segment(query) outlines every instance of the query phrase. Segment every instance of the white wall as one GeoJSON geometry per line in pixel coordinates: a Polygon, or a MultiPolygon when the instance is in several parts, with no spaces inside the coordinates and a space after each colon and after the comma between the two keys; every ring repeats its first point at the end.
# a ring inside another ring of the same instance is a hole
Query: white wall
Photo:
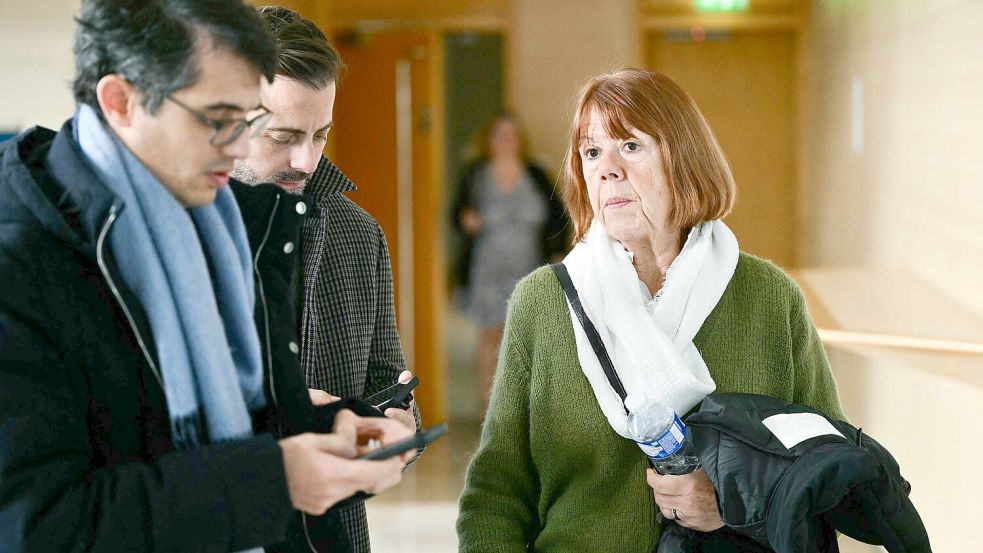
{"type": "Polygon", "coordinates": [[[72,114],[74,106],[70,85],[74,70],[72,51],[74,24],[73,18],[80,4],[79,0],[0,0],[0,104],[0,130],[19,130],[38,124],[57,129],[72,114]]]}

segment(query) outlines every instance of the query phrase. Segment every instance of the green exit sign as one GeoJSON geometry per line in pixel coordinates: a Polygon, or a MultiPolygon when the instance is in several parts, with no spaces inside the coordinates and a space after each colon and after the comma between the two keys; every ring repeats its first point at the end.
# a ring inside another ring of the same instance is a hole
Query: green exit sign
{"type": "Polygon", "coordinates": [[[750,0],[694,0],[694,5],[698,11],[707,12],[730,12],[747,11],[749,6],[750,0]]]}

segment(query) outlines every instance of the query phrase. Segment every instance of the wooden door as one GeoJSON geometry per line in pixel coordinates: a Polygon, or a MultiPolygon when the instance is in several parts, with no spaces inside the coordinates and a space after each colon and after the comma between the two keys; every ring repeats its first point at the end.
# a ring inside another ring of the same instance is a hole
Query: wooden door
{"type": "Polygon", "coordinates": [[[441,192],[437,184],[439,130],[434,120],[436,66],[440,63],[440,43],[431,32],[408,30],[388,30],[370,34],[338,33],[333,40],[347,66],[339,82],[331,141],[332,160],[359,186],[351,198],[377,219],[387,238],[393,267],[398,322],[408,367],[419,375],[421,382],[415,395],[428,422],[443,420],[445,413],[443,351],[440,326],[444,293],[442,259],[438,236],[441,192]]]}
{"type": "Polygon", "coordinates": [[[791,266],[795,263],[796,227],[796,80],[796,40],[793,31],[709,32],[702,41],[692,40],[689,32],[653,32],[648,35],[647,68],[667,75],[678,83],[693,97],[711,126],[732,168],[738,191],[736,207],[726,222],[736,234],[743,250],[771,260],[782,266],[791,266]]]}

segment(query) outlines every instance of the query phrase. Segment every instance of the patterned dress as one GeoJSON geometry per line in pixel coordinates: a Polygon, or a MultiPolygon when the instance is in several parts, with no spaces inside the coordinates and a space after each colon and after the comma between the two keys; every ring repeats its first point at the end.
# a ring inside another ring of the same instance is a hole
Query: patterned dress
{"type": "Polygon", "coordinates": [[[541,235],[548,216],[548,203],[537,190],[536,184],[528,172],[523,172],[514,190],[505,194],[496,184],[490,167],[486,165],[475,174],[475,179],[471,182],[474,205],[482,222],[479,233],[476,237],[470,273],[470,296],[472,313],[478,325],[484,327],[498,327],[504,324],[508,299],[518,281],[540,265],[543,261],[542,256],[541,235]]]}

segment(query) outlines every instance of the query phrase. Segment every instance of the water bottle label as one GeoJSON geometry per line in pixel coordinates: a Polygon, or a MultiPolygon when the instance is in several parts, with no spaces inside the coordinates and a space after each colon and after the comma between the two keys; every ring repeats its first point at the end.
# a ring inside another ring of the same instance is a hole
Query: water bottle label
{"type": "Polygon", "coordinates": [[[660,436],[654,440],[646,442],[636,442],[646,455],[653,459],[661,459],[675,454],[681,447],[685,440],[687,430],[679,417],[674,415],[674,418],[668,429],[660,436]]]}

